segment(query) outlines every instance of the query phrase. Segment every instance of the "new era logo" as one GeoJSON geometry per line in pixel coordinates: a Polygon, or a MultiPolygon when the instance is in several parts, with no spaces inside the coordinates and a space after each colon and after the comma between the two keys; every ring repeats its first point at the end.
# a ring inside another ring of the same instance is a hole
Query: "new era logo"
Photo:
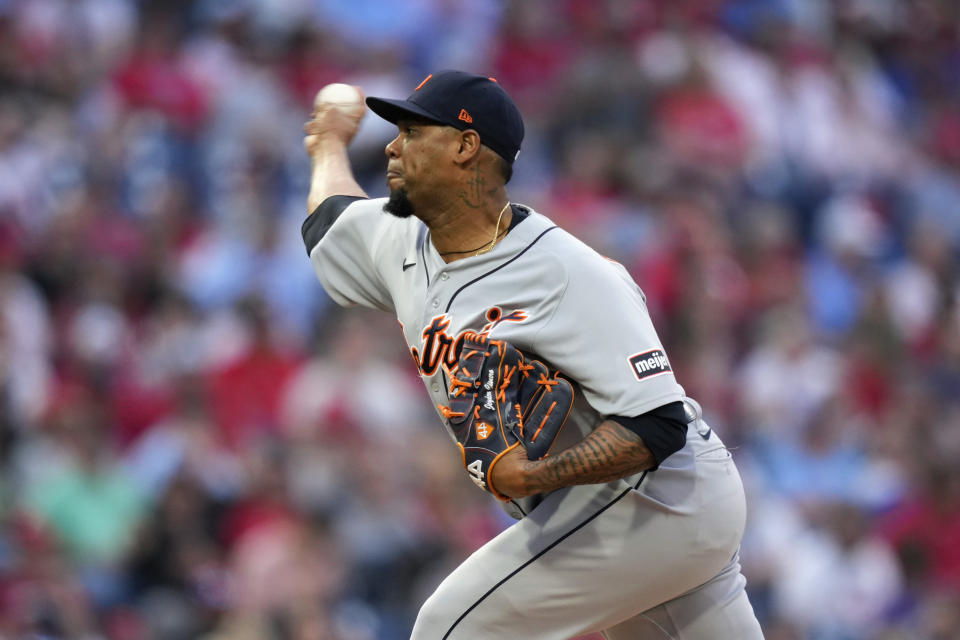
{"type": "Polygon", "coordinates": [[[473,118],[465,109],[461,109],[461,110],[458,116],[459,120],[469,123],[473,123],[473,118]]]}
{"type": "Polygon", "coordinates": [[[668,360],[662,349],[653,349],[648,351],[634,355],[629,358],[629,362],[638,380],[665,373],[672,371],[668,360]]]}

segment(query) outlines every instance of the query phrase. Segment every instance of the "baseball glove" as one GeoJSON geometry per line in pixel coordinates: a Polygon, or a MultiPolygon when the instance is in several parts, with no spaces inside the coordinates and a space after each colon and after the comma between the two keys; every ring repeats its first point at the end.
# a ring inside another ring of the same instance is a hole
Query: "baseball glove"
{"type": "Polygon", "coordinates": [[[464,336],[458,364],[450,372],[450,406],[437,405],[451,426],[462,454],[464,465],[472,481],[501,500],[510,500],[496,491],[489,480],[491,470],[504,454],[522,444],[525,448],[529,459],[536,460],[547,455],[568,416],[573,400],[573,389],[569,382],[555,373],[551,375],[545,365],[538,361],[526,362],[522,354],[509,343],[468,331],[464,336]]]}

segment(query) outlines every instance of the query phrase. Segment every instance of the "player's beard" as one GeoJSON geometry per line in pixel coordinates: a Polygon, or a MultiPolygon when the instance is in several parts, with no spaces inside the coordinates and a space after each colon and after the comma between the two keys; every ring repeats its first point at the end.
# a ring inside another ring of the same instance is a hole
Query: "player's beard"
{"type": "Polygon", "coordinates": [[[408,218],[415,215],[414,205],[409,199],[406,192],[402,187],[395,190],[391,190],[388,202],[384,205],[383,210],[388,213],[399,218],[408,218]]]}

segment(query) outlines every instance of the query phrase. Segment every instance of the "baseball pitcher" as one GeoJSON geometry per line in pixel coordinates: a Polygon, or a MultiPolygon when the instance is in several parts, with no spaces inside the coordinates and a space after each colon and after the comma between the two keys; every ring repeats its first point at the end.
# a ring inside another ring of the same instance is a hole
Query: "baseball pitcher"
{"type": "Polygon", "coordinates": [[[606,259],[536,211],[508,199],[506,188],[525,133],[519,109],[495,79],[452,70],[429,75],[406,100],[366,98],[370,110],[399,127],[397,137],[386,146],[389,199],[369,199],[353,178],[346,151],[364,111],[320,103],[304,129],[313,170],[303,237],[316,274],[330,296],[340,305],[361,305],[395,313],[419,372],[470,481],[491,494],[518,521],[481,548],[454,570],[422,606],[411,637],[417,640],[462,639],[563,639],[600,630],[611,640],[755,640],[763,636],[745,592],[737,554],[745,523],[745,498],[732,456],[678,383],[649,316],[643,294],[621,265],[606,259]]]}

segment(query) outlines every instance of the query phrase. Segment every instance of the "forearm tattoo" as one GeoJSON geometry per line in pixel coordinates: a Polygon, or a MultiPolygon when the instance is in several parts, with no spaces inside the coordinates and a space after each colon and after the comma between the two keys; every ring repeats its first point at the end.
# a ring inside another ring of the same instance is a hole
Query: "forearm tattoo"
{"type": "Polygon", "coordinates": [[[571,485],[603,483],[622,478],[655,467],[655,459],[638,435],[613,421],[605,421],[579,443],[557,454],[529,464],[526,475],[528,487],[531,493],[540,493],[571,485]]]}

